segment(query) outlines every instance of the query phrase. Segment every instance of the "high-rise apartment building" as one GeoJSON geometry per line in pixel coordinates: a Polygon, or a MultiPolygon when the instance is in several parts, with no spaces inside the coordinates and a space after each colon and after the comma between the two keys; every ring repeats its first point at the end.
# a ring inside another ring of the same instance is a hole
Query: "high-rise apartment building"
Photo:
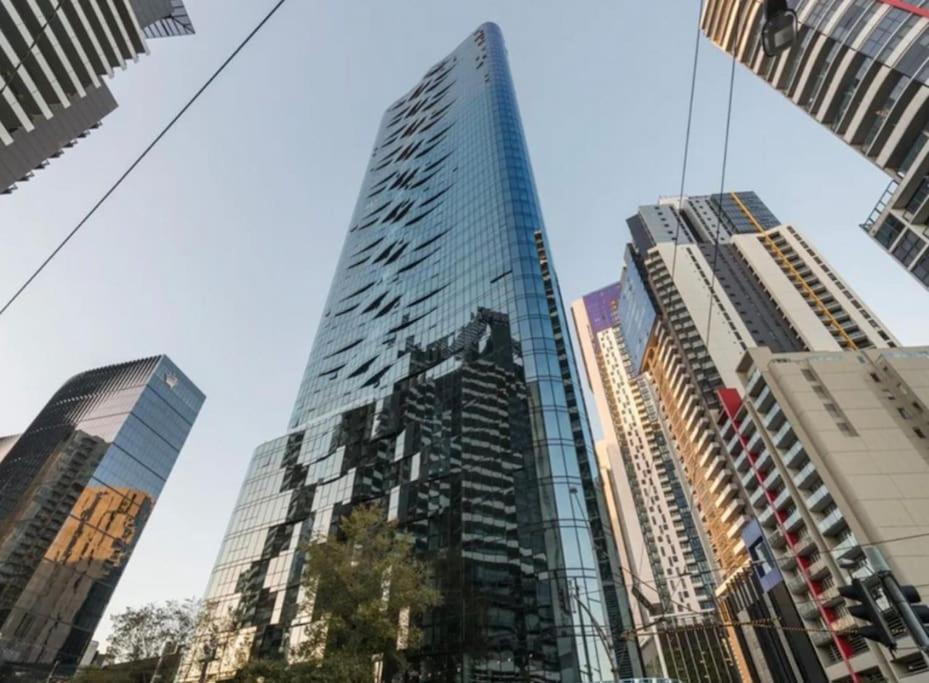
{"type": "Polygon", "coordinates": [[[193,34],[193,27],[182,0],[118,0],[111,2],[93,0],[89,2],[0,2],[0,193],[10,193],[17,182],[30,179],[34,170],[45,167],[49,159],[58,156],[99,125],[103,118],[115,109],[117,104],[104,79],[148,51],[147,38],[193,34]]]}
{"type": "Polygon", "coordinates": [[[749,349],[738,368],[738,386],[720,389],[722,435],[767,541],[762,561],[783,577],[803,621],[798,625],[809,631],[828,681],[929,681],[929,662],[908,636],[899,617],[882,595],[878,600],[898,641],[895,654],[856,635],[860,623],[850,613],[837,588],[876,572],[867,552],[879,552],[899,581],[924,587],[929,581],[929,436],[929,348],[775,354],[767,349],[749,349]]]}
{"type": "MultiPolygon", "coordinates": [[[[640,312],[652,306],[657,315],[645,334],[633,329],[626,337],[645,340],[641,366],[653,386],[661,412],[716,565],[717,603],[729,621],[762,621],[776,618],[785,623],[801,623],[784,583],[761,572],[756,557],[761,534],[716,424],[722,409],[717,389],[737,385],[737,367],[748,348],[765,346],[775,352],[857,349],[895,346],[894,338],[794,227],[781,223],[752,192],[669,200],[642,209],[628,221],[634,248],[625,268],[638,270],[637,279],[646,284],[646,296],[629,297],[630,321],[649,319],[640,312]]],[[[804,634],[759,627],[730,630],[743,677],[757,680],[804,681],[825,680],[813,643],[804,634]]]]}
{"type": "Polygon", "coordinates": [[[890,176],[889,184],[869,217],[862,216],[862,228],[924,285],[929,286],[929,147],[929,9],[923,0],[790,0],[798,15],[798,35],[791,48],[774,57],[766,57],[761,43],[762,3],[754,0],[709,0],[703,4],[702,29],[712,41],[766,81],[890,176]]]}
{"type": "Polygon", "coordinates": [[[340,519],[359,503],[377,502],[389,518],[415,537],[417,551],[435,567],[444,602],[423,621],[424,643],[410,658],[410,677],[471,681],[599,681],[642,674],[636,642],[623,638],[632,621],[601,492],[595,458],[565,316],[538,203],[502,36],[497,25],[483,24],[385,111],[286,434],[256,450],[205,595],[221,620],[218,638],[197,641],[181,671],[181,680],[214,680],[231,674],[245,657],[283,657],[302,639],[313,607],[300,602],[301,544],[337,530],[340,519]]]}
{"type": "Polygon", "coordinates": [[[79,663],[146,523],[204,400],[204,396],[167,357],[160,356],[83,372],[66,382],[0,460],[0,678],[6,680],[27,671],[66,674],[79,663]]]}
{"type": "MultiPolygon", "coordinates": [[[[656,316],[634,265],[624,268],[621,281],[584,296],[571,306],[582,356],[605,436],[596,448],[610,514],[630,590],[636,624],[644,634],[639,640],[647,673],[682,680],[741,681],[724,634],[715,602],[715,581],[680,473],[672,439],[658,409],[654,388],[647,374],[640,372],[649,334],[656,316]]],[[[626,261],[634,257],[629,249],[626,261]]]]}

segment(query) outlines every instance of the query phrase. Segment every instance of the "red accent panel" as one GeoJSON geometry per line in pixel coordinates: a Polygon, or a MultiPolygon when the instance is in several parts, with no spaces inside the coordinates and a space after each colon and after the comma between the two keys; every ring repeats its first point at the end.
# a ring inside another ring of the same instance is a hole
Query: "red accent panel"
{"type": "Polygon", "coordinates": [[[903,0],[877,0],[881,2],[903,10],[919,16],[929,18],[929,9],[915,6],[910,3],[903,0]]]}
{"type": "Polygon", "coordinates": [[[720,399],[728,416],[733,419],[737,413],[742,403],[738,390],[731,388],[721,388],[717,390],[717,392],[720,399]]]}

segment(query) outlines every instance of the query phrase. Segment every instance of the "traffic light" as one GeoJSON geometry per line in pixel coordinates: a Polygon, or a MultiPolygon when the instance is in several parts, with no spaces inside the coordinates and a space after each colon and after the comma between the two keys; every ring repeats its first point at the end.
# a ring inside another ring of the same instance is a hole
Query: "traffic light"
{"type": "Polygon", "coordinates": [[[765,54],[769,57],[773,57],[791,47],[797,36],[797,17],[795,12],[787,6],[787,0],[764,0],[764,22],[762,26],[762,46],[765,54]]]}
{"type": "Polygon", "coordinates": [[[847,599],[856,601],[861,604],[849,606],[849,612],[856,618],[870,623],[870,625],[859,627],[858,634],[865,638],[882,644],[892,650],[896,648],[896,642],[883,616],[882,611],[868,587],[859,579],[853,579],[851,585],[838,587],[838,591],[841,596],[847,599]]]}
{"type": "Polygon", "coordinates": [[[917,646],[925,652],[929,647],[929,635],[925,626],[929,623],[929,607],[921,603],[921,598],[917,589],[911,585],[899,585],[891,571],[887,571],[880,574],[881,583],[885,593],[895,608],[917,646]]]}

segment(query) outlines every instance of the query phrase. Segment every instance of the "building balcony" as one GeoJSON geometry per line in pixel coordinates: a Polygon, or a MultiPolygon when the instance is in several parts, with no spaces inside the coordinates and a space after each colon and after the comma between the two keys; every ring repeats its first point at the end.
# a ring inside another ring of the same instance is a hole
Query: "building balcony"
{"type": "Polygon", "coordinates": [[[763,526],[770,529],[776,527],[776,518],[773,507],[769,506],[763,509],[757,516],[757,521],[763,526]]]}
{"type": "Polygon", "coordinates": [[[799,536],[793,547],[793,550],[796,555],[805,557],[818,550],[816,543],[812,536],[804,529],[799,536]]]}
{"type": "Polygon", "coordinates": [[[818,605],[815,600],[811,600],[798,604],[797,608],[800,615],[804,620],[819,623],[821,623],[821,613],[818,605]]]}
{"type": "Polygon", "coordinates": [[[830,627],[838,633],[846,633],[852,630],[856,630],[861,626],[857,619],[850,614],[843,614],[830,623],[830,627]]]}
{"type": "Polygon", "coordinates": [[[778,469],[774,468],[767,475],[762,482],[762,487],[772,492],[779,491],[785,486],[778,469]]]}
{"type": "Polygon", "coordinates": [[[773,402],[774,398],[769,386],[765,385],[759,393],[753,400],[754,404],[759,412],[763,412],[768,410],[773,402]]]}
{"type": "Polygon", "coordinates": [[[767,499],[765,496],[765,492],[763,488],[760,487],[751,494],[750,498],[750,502],[754,509],[761,509],[762,507],[767,505],[767,499]]]}
{"type": "Polygon", "coordinates": [[[818,527],[822,534],[826,536],[836,536],[847,528],[847,524],[840,509],[836,508],[818,522],[818,527]]]}
{"type": "Polygon", "coordinates": [[[839,535],[837,544],[830,550],[836,560],[853,559],[860,557],[863,552],[860,545],[851,530],[847,530],[839,535]]]}
{"type": "Polygon", "coordinates": [[[809,459],[802,443],[798,440],[792,445],[782,457],[784,464],[788,467],[794,469],[798,469],[804,465],[809,459]]]}
{"type": "Polygon", "coordinates": [[[811,579],[815,580],[819,580],[831,574],[831,570],[824,555],[821,555],[807,567],[807,571],[811,579]]]}
{"type": "MultiPolygon", "coordinates": [[[[729,474],[725,469],[721,469],[715,477],[711,481],[709,487],[709,492],[714,495],[718,494],[723,484],[729,482],[729,474]]],[[[705,476],[711,476],[708,472],[705,476]]]]}
{"type": "Polygon", "coordinates": [[[741,476],[741,483],[746,490],[750,495],[759,485],[757,476],[754,470],[750,469],[741,476]]]}
{"type": "Polygon", "coordinates": [[[749,439],[746,445],[746,449],[751,452],[755,453],[759,450],[759,446],[763,443],[761,437],[761,431],[756,431],[749,439]]]}
{"type": "Polygon", "coordinates": [[[758,457],[754,464],[755,468],[764,474],[773,466],[773,460],[769,451],[765,448],[758,457]]]}
{"type": "Polygon", "coordinates": [[[771,431],[779,430],[786,421],[784,414],[779,404],[774,403],[765,416],[763,420],[765,428],[771,431]]]}
{"type": "Polygon", "coordinates": [[[768,533],[767,536],[768,541],[772,548],[779,550],[786,547],[786,540],[784,535],[780,528],[776,528],[768,533]]]}
{"type": "Polygon", "coordinates": [[[798,487],[802,489],[810,489],[822,482],[818,471],[814,462],[810,462],[797,473],[793,476],[793,480],[798,487]]]}
{"type": "Polygon", "coordinates": [[[797,575],[797,576],[786,578],[785,582],[791,593],[801,598],[809,594],[810,586],[802,575],[797,575]]]}
{"type": "Polygon", "coordinates": [[[785,421],[777,431],[773,438],[776,447],[783,450],[789,449],[797,440],[796,436],[789,421],[785,421]]]}
{"type": "Polygon", "coordinates": [[[727,481],[727,483],[723,486],[721,491],[715,501],[716,508],[722,508],[728,501],[737,496],[737,489],[731,484],[733,483],[727,481]]]}
{"type": "Polygon", "coordinates": [[[815,512],[820,512],[829,506],[833,501],[831,494],[827,487],[822,482],[806,500],[806,504],[809,509],[815,512]]]}
{"type": "MultiPolygon", "coordinates": [[[[737,496],[730,502],[721,515],[721,519],[723,523],[729,523],[737,512],[741,511],[743,507],[743,500],[737,496]]],[[[683,533],[683,529],[680,531],[683,533]]]]}
{"type": "Polygon", "coordinates": [[[762,380],[762,373],[756,368],[752,373],[746,385],[746,392],[753,397],[757,396],[761,389],[765,386],[762,380]]]}
{"type": "Polygon", "coordinates": [[[821,647],[832,646],[834,643],[832,633],[825,629],[820,631],[815,631],[810,634],[810,638],[814,645],[821,647]]]}
{"type": "Polygon", "coordinates": [[[821,603],[822,604],[827,607],[833,607],[845,601],[844,598],[839,594],[836,586],[831,586],[826,588],[820,593],[818,597],[821,603]]]}
{"type": "Polygon", "coordinates": [[[727,442],[727,452],[734,456],[741,450],[741,437],[740,433],[736,432],[727,442]]]}
{"type": "Polygon", "coordinates": [[[797,531],[800,527],[804,526],[804,520],[802,516],[800,508],[796,507],[786,518],[783,523],[784,528],[786,531],[793,532],[797,531]]]}
{"type": "Polygon", "coordinates": [[[743,472],[749,469],[750,464],[747,451],[743,450],[742,451],[739,456],[735,459],[734,464],[735,467],[738,472],[743,472]]]}
{"type": "Polygon", "coordinates": [[[792,497],[789,490],[785,487],[777,496],[774,500],[773,504],[776,510],[784,510],[788,502],[792,502],[792,497]]]}

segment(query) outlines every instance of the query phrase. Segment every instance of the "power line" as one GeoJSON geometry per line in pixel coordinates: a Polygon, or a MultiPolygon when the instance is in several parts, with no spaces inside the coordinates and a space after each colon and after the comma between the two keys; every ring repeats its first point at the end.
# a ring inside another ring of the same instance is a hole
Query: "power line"
{"type": "Polygon", "coordinates": [[[26,289],[89,220],[182,117],[271,18],[283,5],[287,0],[277,0],[273,6],[202,85],[197,90],[126,169],[65,237],[32,273],[0,309],[1,317],[26,289]]]}
{"type": "MultiPolygon", "coordinates": [[[[719,242],[722,223],[723,208],[722,202],[725,184],[731,124],[736,62],[736,48],[734,47],[732,53],[729,82],[728,100],[721,169],[720,188],[717,211],[717,223],[714,238],[714,245],[711,268],[710,298],[708,304],[708,312],[705,344],[709,353],[709,348],[714,295],[717,278],[717,268],[719,248],[719,242]]],[[[748,14],[744,21],[748,20],[748,14]]]]}
{"type": "Polygon", "coordinates": [[[673,283],[676,266],[677,250],[682,222],[680,212],[683,201],[686,175],[688,162],[695,96],[696,80],[698,68],[701,34],[700,19],[702,15],[703,0],[700,1],[698,8],[695,37],[688,111],[679,194],[678,209],[675,213],[676,221],[672,259],[671,278],[673,283]]]}
{"type": "Polygon", "coordinates": [[[39,40],[43,37],[53,18],[57,18],[59,10],[62,4],[63,0],[59,0],[54,6],[50,15],[41,25],[35,36],[30,44],[11,72],[7,72],[10,77],[4,76],[4,81],[3,86],[0,90],[0,98],[4,94],[11,84],[13,79],[18,73],[19,69],[23,66],[25,59],[31,55],[39,40]]]}

